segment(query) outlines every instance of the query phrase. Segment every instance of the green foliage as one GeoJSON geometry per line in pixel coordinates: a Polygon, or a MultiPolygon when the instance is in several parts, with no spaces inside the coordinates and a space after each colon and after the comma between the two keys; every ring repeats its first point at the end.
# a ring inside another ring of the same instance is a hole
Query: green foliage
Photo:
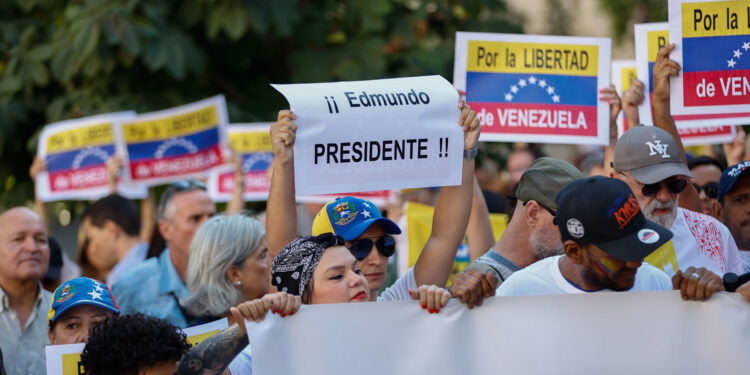
{"type": "Polygon", "coordinates": [[[625,36],[632,37],[632,28],[628,30],[628,25],[632,22],[636,23],[659,22],[667,22],[668,2],[663,0],[599,0],[601,7],[609,14],[613,24],[613,33],[615,41],[621,41],[625,36]]]}
{"type": "Polygon", "coordinates": [[[454,36],[456,31],[522,32],[520,26],[499,0],[394,0],[271,0],[16,0],[0,2],[0,157],[0,205],[20,204],[32,198],[33,191],[27,172],[35,152],[38,133],[45,124],[66,119],[119,110],[151,111],[181,104],[220,93],[227,95],[231,120],[237,122],[271,120],[286,103],[267,83],[314,82],[438,74],[450,79],[452,75],[454,36]]]}

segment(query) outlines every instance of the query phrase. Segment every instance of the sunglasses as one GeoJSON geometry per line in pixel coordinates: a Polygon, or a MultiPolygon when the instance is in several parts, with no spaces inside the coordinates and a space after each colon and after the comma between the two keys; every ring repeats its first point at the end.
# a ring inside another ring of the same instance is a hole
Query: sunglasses
{"type": "Polygon", "coordinates": [[[174,182],[169,185],[169,188],[171,188],[175,191],[182,191],[196,189],[208,190],[206,184],[201,181],[197,180],[189,179],[191,180],[179,180],[174,182]]]}
{"type": "Polygon", "coordinates": [[[711,181],[713,182],[708,182],[707,184],[702,186],[694,183],[693,184],[699,195],[702,190],[703,190],[708,197],[713,199],[717,198],[718,188],[718,184],[719,183],[711,181]]]}
{"type": "MultiPolygon", "coordinates": [[[[543,208],[550,213],[553,217],[553,224],[557,225],[556,214],[557,213],[553,210],[543,205],[537,201],[537,204],[543,208]]],[[[525,205],[529,202],[527,201],[528,202],[523,202],[523,206],[527,206],[525,205]]]]}
{"type": "Polygon", "coordinates": [[[688,181],[684,179],[680,178],[673,178],[655,183],[651,184],[645,184],[625,174],[622,174],[627,178],[641,186],[641,192],[644,197],[652,197],[656,195],[662,188],[662,183],[666,186],[668,190],[671,194],[678,194],[682,192],[687,187],[688,181]]]}
{"type": "MultiPolygon", "coordinates": [[[[373,246],[373,240],[369,238],[364,238],[351,241],[350,251],[357,260],[364,260],[370,253],[373,246]]],[[[386,235],[377,239],[374,243],[377,249],[383,256],[388,257],[392,256],[395,251],[395,240],[391,235],[386,235]]]]}

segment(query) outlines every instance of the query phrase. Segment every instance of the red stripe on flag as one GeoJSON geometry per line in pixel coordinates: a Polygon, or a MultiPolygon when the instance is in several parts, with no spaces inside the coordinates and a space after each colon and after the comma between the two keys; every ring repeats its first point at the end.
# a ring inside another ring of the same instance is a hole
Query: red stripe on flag
{"type": "Polygon", "coordinates": [[[470,106],[477,114],[483,126],[482,133],[503,133],[588,136],[597,136],[597,106],[546,104],[504,103],[481,102],[470,102],[470,106]]]}
{"type": "Polygon", "coordinates": [[[144,159],[136,161],[130,163],[130,170],[133,181],[139,181],[154,178],[175,176],[188,174],[207,170],[222,163],[221,151],[218,145],[212,147],[193,154],[161,158],[162,159],[144,159]]]}
{"type": "Polygon", "coordinates": [[[108,182],[108,177],[106,165],[101,164],[77,169],[61,170],[53,172],[49,172],[50,191],[54,192],[58,192],[76,190],[96,187],[107,186],[108,182]]]}
{"type": "Polygon", "coordinates": [[[730,71],[688,72],[683,73],[683,87],[684,103],[685,107],[694,106],[725,105],[746,104],[750,104],[750,74],[750,70],[736,70],[730,71]]]}

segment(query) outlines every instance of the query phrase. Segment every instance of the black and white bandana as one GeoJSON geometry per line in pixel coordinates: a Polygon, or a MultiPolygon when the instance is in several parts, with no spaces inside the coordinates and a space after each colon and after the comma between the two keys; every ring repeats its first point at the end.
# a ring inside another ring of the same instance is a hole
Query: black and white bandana
{"type": "Polygon", "coordinates": [[[271,267],[272,271],[272,285],[276,287],[279,291],[288,293],[294,295],[301,296],[310,280],[325,250],[329,247],[340,245],[344,245],[344,241],[341,237],[333,235],[332,233],[325,233],[318,236],[307,236],[298,238],[294,240],[283,249],[279,254],[274,257],[271,267]]]}

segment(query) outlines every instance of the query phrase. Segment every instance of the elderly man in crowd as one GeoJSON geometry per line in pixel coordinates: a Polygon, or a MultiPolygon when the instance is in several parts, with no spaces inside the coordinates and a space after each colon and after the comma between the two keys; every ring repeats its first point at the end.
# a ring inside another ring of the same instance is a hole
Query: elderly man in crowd
{"type": "Polygon", "coordinates": [[[51,294],[43,289],[40,282],[47,270],[49,259],[49,247],[47,241],[47,233],[40,217],[28,208],[17,207],[0,214],[0,280],[0,345],[5,361],[5,370],[12,375],[45,373],[45,345],[49,344],[47,336],[47,322],[46,315],[50,305],[51,294]]]}
{"type": "Polygon", "coordinates": [[[726,169],[721,176],[717,196],[720,205],[715,207],[715,216],[719,217],[722,221],[729,229],[739,250],[743,265],[743,272],[750,272],[750,172],[750,161],[744,161],[726,169]]]}
{"type": "Polygon", "coordinates": [[[168,247],[159,257],[149,259],[122,276],[119,281],[112,286],[112,291],[124,313],[139,312],[168,320],[173,324],[182,328],[186,327],[190,319],[180,306],[179,299],[188,296],[188,290],[185,284],[188,264],[190,244],[195,233],[204,222],[215,213],[215,206],[206,192],[204,183],[192,180],[181,180],[172,183],[162,195],[158,207],[158,229],[166,241],[168,247]]]}

